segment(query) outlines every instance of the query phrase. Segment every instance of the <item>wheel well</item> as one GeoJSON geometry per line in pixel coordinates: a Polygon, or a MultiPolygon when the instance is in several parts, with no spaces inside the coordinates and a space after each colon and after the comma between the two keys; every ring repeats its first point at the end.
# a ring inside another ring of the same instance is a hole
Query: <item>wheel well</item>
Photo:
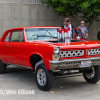
{"type": "Polygon", "coordinates": [[[39,56],[40,55],[34,54],[30,56],[30,61],[33,68],[34,71],[35,69],[35,64],[41,60],[43,59],[39,56]]]}

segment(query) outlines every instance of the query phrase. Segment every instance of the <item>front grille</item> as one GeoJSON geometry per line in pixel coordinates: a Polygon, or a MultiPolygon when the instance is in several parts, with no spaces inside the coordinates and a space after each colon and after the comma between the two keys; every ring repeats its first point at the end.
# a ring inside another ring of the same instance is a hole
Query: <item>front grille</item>
{"type": "Polygon", "coordinates": [[[91,55],[100,55],[100,48],[96,48],[98,49],[90,49],[89,48],[88,53],[89,57],[91,55]]]}
{"type": "Polygon", "coordinates": [[[60,58],[71,57],[77,57],[85,55],[84,54],[84,50],[72,50],[68,51],[60,51],[60,58]]]}

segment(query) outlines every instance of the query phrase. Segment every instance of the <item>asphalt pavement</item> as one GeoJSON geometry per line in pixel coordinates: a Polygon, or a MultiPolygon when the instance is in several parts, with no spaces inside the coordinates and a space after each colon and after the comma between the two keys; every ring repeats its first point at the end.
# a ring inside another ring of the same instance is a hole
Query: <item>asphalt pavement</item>
{"type": "Polygon", "coordinates": [[[98,83],[94,84],[87,83],[84,79],[83,76],[71,77],[66,78],[56,79],[53,80],[53,84],[52,88],[48,91],[43,91],[39,90],[36,84],[34,75],[33,71],[29,68],[21,67],[9,66],[7,70],[7,73],[3,74],[0,74],[0,100],[100,100],[100,80],[98,83]],[[18,91],[20,90],[25,91],[33,91],[36,93],[32,94],[26,94],[26,92],[20,93],[18,95],[18,91]],[[6,94],[3,94],[4,93],[6,94]]]}

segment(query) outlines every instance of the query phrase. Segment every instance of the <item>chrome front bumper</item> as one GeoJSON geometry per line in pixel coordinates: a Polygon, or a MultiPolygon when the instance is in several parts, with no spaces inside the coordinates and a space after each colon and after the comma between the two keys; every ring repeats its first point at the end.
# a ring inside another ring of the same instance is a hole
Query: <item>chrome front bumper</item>
{"type": "Polygon", "coordinates": [[[80,68],[82,60],[83,61],[91,61],[91,66],[100,65],[100,57],[89,57],[91,58],[87,58],[73,59],[68,59],[64,60],[54,61],[49,60],[49,62],[50,70],[54,70],[65,69],[71,69],[80,68]]]}

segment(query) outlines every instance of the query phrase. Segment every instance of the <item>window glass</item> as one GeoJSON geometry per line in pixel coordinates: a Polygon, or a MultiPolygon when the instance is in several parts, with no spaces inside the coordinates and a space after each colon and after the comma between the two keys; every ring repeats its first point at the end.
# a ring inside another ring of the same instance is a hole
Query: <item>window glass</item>
{"type": "Polygon", "coordinates": [[[6,37],[5,36],[4,42],[9,42],[10,33],[9,31],[6,37]]]}
{"type": "Polygon", "coordinates": [[[52,39],[57,39],[57,32],[56,28],[31,28],[29,29],[25,29],[25,36],[27,41],[38,40],[52,39]]]}
{"type": "Polygon", "coordinates": [[[74,30],[75,34],[75,37],[79,36],[82,40],[83,36],[82,33],[80,29],[76,29],[74,30]]]}
{"type": "Polygon", "coordinates": [[[24,42],[23,36],[23,32],[21,31],[13,31],[11,35],[11,36],[10,42],[24,42]]]}

